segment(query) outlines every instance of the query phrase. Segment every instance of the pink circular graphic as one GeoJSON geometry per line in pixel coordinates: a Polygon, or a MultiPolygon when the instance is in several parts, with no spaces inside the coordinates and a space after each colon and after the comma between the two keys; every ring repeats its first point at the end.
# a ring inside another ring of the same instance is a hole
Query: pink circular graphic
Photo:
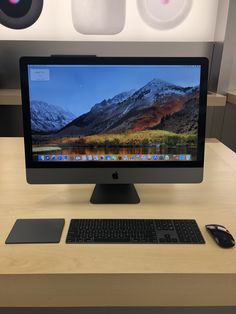
{"type": "Polygon", "coordinates": [[[21,0],[7,0],[12,4],[18,4],[20,1],[21,0]]]}
{"type": "Polygon", "coordinates": [[[170,3],[170,0],[160,0],[161,4],[164,4],[165,5],[170,3]]]}

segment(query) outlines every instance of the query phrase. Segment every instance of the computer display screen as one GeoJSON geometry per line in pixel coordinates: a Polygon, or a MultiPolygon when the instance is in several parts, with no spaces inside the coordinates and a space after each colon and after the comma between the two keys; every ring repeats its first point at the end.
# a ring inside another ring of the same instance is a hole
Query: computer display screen
{"type": "Polygon", "coordinates": [[[83,163],[110,163],[117,162],[124,163],[141,162],[163,163],[196,161],[198,157],[198,139],[201,65],[197,64],[164,64],[158,65],[114,64],[27,64],[28,84],[32,148],[32,158],[35,163],[59,163],[64,162],[83,163]]]}

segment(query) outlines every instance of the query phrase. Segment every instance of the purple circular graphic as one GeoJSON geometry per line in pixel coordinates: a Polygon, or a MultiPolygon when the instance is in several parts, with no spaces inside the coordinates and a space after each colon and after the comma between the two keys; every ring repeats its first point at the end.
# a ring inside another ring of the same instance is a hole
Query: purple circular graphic
{"type": "Polygon", "coordinates": [[[21,0],[7,0],[12,4],[18,4],[20,1],[21,0]]]}
{"type": "Polygon", "coordinates": [[[24,29],[34,24],[38,19],[41,14],[43,7],[43,0],[0,0],[1,4],[0,15],[0,24],[12,29],[24,29]]]}

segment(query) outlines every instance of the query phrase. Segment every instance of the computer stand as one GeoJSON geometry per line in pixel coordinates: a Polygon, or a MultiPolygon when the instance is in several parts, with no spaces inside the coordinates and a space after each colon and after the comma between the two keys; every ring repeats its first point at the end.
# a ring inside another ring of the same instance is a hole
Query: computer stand
{"type": "Polygon", "coordinates": [[[91,203],[96,204],[136,204],[140,202],[140,199],[136,190],[135,186],[132,184],[96,184],[90,200],[91,203]]]}

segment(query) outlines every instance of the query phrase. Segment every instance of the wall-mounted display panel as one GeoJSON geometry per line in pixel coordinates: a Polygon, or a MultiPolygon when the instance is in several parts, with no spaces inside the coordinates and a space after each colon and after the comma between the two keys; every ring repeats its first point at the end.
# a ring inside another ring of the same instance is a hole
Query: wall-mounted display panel
{"type": "MultiPolygon", "coordinates": [[[[214,41],[219,0],[154,0],[127,0],[126,1],[117,0],[86,0],[88,7],[83,9],[87,15],[95,2],[99,9],[99,2],[101,3],[100,10],[97,10],[97,14],[104,17],[104,23],[101,30],[98,25],[100,20],[97,15],[97,21],[91,17],[94,22],[93,29],[81,28],[83,14],[78,14],[74,7],[76,1],[54,0],[44,0],[41,14],[35,22],[26,28],[18,29],[14,29],[6,27],[2,18],[3,2],[10,7],[16,8],[22,4],[25,0],[1,0],[0,9],[0,40],[31,40],[88,41],[130,41],[181,42],[185,41],[190,42],[205,42],[214,41]],[[121,14],[118,22],[113,24],[116,21],[112,19],[113,9],[105,4],[114,1],[114,3],[121,3],[115,11],[121,14]],[[149,23],[147,18],[144,18],[145,10],[151,10],[156,24],[149,23]],[[166,18],[170,21],[166,24],[166,18]],[[162,27],[156,27],[160,25],[160,19],[162,27]],[[176,4],[181,2],[181,6],[176,4]]],[[[29,0],[33,3],[39,0],[29,0]]]]}

